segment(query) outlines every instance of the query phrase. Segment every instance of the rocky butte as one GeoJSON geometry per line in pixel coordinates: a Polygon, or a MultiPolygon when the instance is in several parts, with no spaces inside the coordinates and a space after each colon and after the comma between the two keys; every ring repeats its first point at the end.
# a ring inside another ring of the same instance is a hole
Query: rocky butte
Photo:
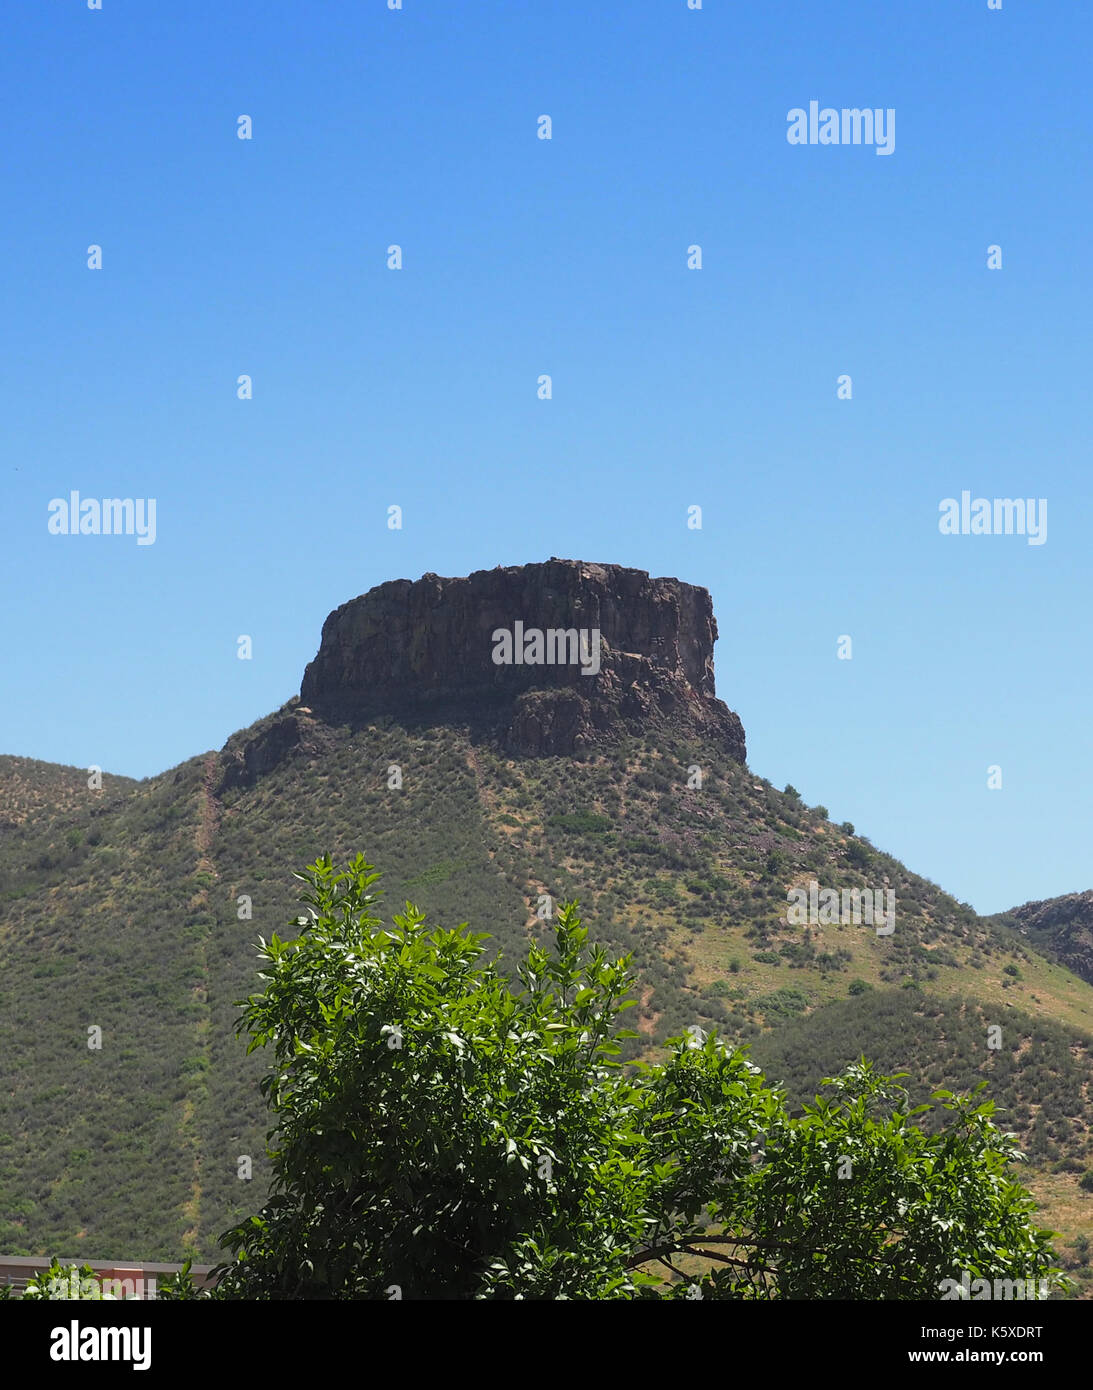
{"type": "Polygon", "coordinates": [[[621,733],[645,733],[657,727],[711,739],[738,762],[746,759],[742,722],[714,693],[713,647],[718,631],[707,589],[622,566],[552,558],[548,562],[478,571],[460,579],[427,573],[421,579],[388,581],[337,608],[324,622],[319,651],[304,673],[299,702],[290,702],[279,720],[244,747],[227,745],[228,783],[248,781],[298,743],[315,744],[318,724],[361,725],[387,714],[405,723],[458,722],[515,756],[572,755],[606,745],[621,733]],[[498,633],[546,637],[545,652],[528,643],[531,659],[500,661],[498,633]],[[577,634],[595,635],[596,672],[576,657],[577,634]]]}

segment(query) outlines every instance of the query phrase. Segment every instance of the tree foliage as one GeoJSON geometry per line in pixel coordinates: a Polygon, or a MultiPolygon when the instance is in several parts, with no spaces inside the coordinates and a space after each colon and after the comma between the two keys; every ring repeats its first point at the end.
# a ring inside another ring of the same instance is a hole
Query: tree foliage
{"type": "Polygon", "coordinates": [[[938,1298],[943,1279],[1016,1278],[1059,1283],[1047,1232],[1034,1227],[1032,1199],[1008,1174],[1016,1143],[992,1123],[992,1103],[938,1092],[947,1123],[927,1134],[895,1078],[881,1077],[864,1061],[828,1082],[825,1094],[794,1114],[742,1052],[696,1027],[671,1042],[664,1060],[627,1067],[620,1060],[623,1012],[633,1004],[630,964],[589,946],[575,903],[558,911],[553,952],[532,944],[513,984],[485,954],[483,934],[431,927],[411,903],[386,926],[377,914],[379,874],[360,856],[340,870],[325,856],[301,873],[309,915],[296,919],[293,939],[261,942],[263,991],[245,1000],[238,1029],[273,1057],[262,1087],[276,1124],[270,1136],[274,1181],[267,1205],[221,1238],[235,1259],[223,1266],[217,1296],[268,1299],[938,1298]]]}
{"type": "Polygon", "coordinates": [[[21,1298],[33,1301],[116,1301],[116,1295],[104,1289],[98,1276],[90,1265],[62,1265],[57,1257],[53,1257],[48,1268],[29,1277],[21,1298]]]}

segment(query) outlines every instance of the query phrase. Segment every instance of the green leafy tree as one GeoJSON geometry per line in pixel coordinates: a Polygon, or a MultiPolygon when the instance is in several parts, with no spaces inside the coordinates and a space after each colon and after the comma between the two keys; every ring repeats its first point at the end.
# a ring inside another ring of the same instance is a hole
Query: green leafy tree
{"type": "Polygon", "coordinates": [[[276,1299],[938,1298],[942,1279],[1006,1277],[1060,1282],[1046,1233],[1032,1225],[1032,1199],[1007,1176],[1014,1143],[992,1124],[990,1103],[938,1093],[952,1120],[933,1136],[922,1132],[900,1086],[861,1063],[828,1083],[831,1092],[794,1116],[743,1053],[695,1027],[671,1041],[666,1060],[627,1068],[618,1060],[633,983],[629,964],[590,947],[575,904],[560,909],[552,954],[535,945],[511,983],[485,955],[482,934],[430,928],[411,904],[386,927],[376,912],[378,874],[359,856],[340,871],[324,856],[298,877],[308,886],[294,939],[261,942],[263,991],[244,1002],[239,1029],[274,1058],[262,1085],[276,1123],[270,1134],[274,1181],[265,1208],[221,1237],[234,1259],[221,1268],[217,1297],[276,1299]]]}
{"type": "Polygon", "coordinates": [[[177,1274],[164,1276],[158,1283],[156,1294],[157,1300],[170,1301],[186,1301],[206,1299],[212,1296],[211,1290],[198,1286],[193,1278],[192,1269],[192,1260],[187,1259],[177,1274]]]}

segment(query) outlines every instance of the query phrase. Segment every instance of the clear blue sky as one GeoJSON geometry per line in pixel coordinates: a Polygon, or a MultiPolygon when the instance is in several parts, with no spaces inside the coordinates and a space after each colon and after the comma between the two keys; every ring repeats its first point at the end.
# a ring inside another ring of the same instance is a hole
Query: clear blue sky
{"type": "Polygon", "coordinates": [[[828,810],[983,912],[1090,886],[1091,623],[1089,58],[1093,11],[1061,0],[916,0],[899,4],[644,0],[409,0],[395,13],[381,0],[104,1],[24,2],[8,6],[0,58],[3,191],[3,729],[2,751],[146,777],[223,741],[294,694],[329,610],[380,581],[565,557],[620,563],[708,586],[718,616],[717,691],[744,721],[752,769],[828,810]],[[938,502],[967,489],[975,496],[1047,498],[1048,540],[938,534],[938,502]],[[85,497],[156,498],[157,540],[48,535],[47,504],[76,488],[85,497]],[[896,109],[896,150],[787,144],[787,112],[819,104],[896,109]],[[404,530],[386,529],[390,503],[404,507],[404,530]],[[254,660],[236,659],[238,635],[253,636],[254,660]],[[853,636],[853,661],[835,659],[839,635],[853,636]],[[839,374],[852,375],[853,400],[835,399],[839,374]],[[689,504],[703,506],[703,530],[686,529],[689,504]],[[390,243],[403,246],[404,269],[386,268],[390,243]],[[235,398],[242,373],[253,376],[254,400],[235,398]],[[702,245],[702,271],[686,270],[689,245],[702,245]],[[537,399],[539,374],[553,376],[553,400],[537,399]],[[553,140],[535,138],[539,115],[552,116],[553,140]],[[86,268],[90,244],[103,246],[103,270],[86,268]],[[1003,269],[987,270],[988,245],[1002,246],[1003,269]],[[253,118],[253,140],[236,138],[239,115],[253,118]],[[987,790],[989,765],[1002,766],[1002,790],[987,790]]]}

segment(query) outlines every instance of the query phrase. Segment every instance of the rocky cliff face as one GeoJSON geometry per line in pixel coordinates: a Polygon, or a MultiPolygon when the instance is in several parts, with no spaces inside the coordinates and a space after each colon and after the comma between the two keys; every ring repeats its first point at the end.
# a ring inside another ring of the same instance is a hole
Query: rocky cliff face
{"type": "Polygon", "coordinates": [[[1088,982],[1093,983],[1093,889],[1041,901],[1031,902],[1000,915],[1000,919],[1013,926],[1029,938],[1030,944],[1059,962],[1088,982]]]}
{"type": "Polygon", "coordinates": [[[707,590],[624,567],[554,559],[544,563],[476,572],[464,578],[425,577],[384,583],[335,610],[324,623],[320,651],[305,671],[300,699],[321,720],[356,723],[382,713],[402,718],[459,718],[483,727],[509,752],[532,756],[575,753],[607,742],[619,731],[645,732],[662,722],[715,739],[738,761],[745,761],[745,741],[739,718],[714,696],[713,645],[718,632],[707,590]]]}

